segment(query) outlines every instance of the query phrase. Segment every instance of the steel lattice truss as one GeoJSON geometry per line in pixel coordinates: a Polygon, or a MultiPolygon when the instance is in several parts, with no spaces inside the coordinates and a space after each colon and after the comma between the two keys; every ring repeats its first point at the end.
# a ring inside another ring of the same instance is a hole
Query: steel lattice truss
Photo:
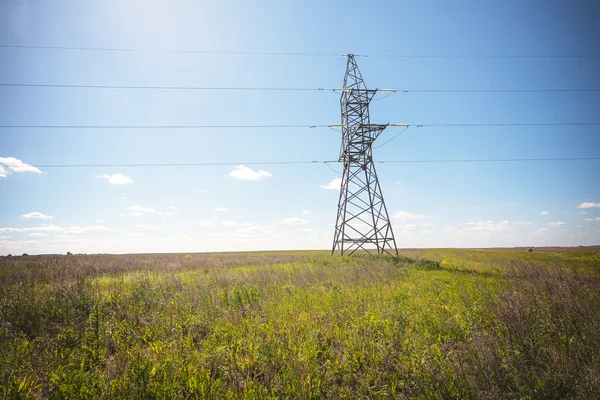
{"type": "Polygon", "coordinates": [[[397,255],[396,243],[372,158],[372,144],[388,125],[370,124],[369,105],[377,90],[367,90],[353,54],[348,54],[347,59],[347,66],[341,98],[342,148],[339,160],[344,164],[332,252],[338,251],[341,255],[353,253],[358,250],[388,254],[397,255]]]}

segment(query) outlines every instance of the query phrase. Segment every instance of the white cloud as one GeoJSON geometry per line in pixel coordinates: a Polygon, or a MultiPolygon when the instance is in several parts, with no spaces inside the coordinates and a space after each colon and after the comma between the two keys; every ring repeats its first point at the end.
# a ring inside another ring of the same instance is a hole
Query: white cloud
{"type": "Polygon", "coordinates": [[[11,228],[13,227],[0,228],[0,232],[52,232],[68,234],[75,234],[98,231],[110,231],[112,230],[102,225],[92,226],[86,226],[82,227],[78,226],[61,227],[56,225],[43,225],[38,227],[20,228],[11,228]]]}
{"type": "Polygon", "coordinates": [[[132,239],[138,238],[142,238],[147,237],[147,235],[143,233],[135,232],[129,232],[125,234],[125,237],[130,238],[134,238],[132,239]]]}
{"type": "Polygon", "coordinates": [[[420,214],[415,214],[407,212],[401,211],[400,211],[394,215],[393,218],[403,220],[424,218],[425,216],[426,215],[420,214]]]}
{"type": "Polygon", "coordinates": [[[309,215],[311,212],[307,210],[306,211],[302,211],[301,214],[304,215],[309,215]]]}
{"type": "Polygon", "coordinates": [[[36,167],[25,163],[18,159],[13,157],[0,157],[0,177],[4,178],[12,173],[33,172],[42,174],[46,174],[40,170],[36,167]]]}
{"type": "Polygon", "coordinates": [[[239,226],[239,223],[236,222],[231,220],[220,220],[220,223],[222,226],[229,227],[239,226]]]}
{"type": "Polygon", "coordinates": [[[27,235],[34,237],[44,237],[48,235],[40,232],[32,232],[34,233],[30,233],[27,235]]]}
{"type": "Polygon", "coordinates": [[[103,219],[99,219],[97,220],[96,221],[96,222],[101,223],[105,222],[104,221],[103,219]]]}
{"type": "Polygon", "coordinates": [[[587,218],[583,220],[585,221],[600,221],[600,217],[596,217],[598,218],[587,218]]]}
{"type": "Polygon", "coordinates": [[[128,217],[137,218],[142,216],[143,214],[140,212],[131,212],[129,213],[121,213],[120,216],[124,217],[128,217]]]}
{"type": "Polygon", "coordinates": [[[529,221],[515,221],[510,223],[513,225],[518,226],[530,226],[533,224],[529,221]]]}
{"type": "Polygon", "coordinates": [[[159,230],[160,228],[155,226],[147,225],[138,225],[138,228],[146,230],[159,230]]]}
{"type": "Polygon", "coordinates": [[[251,181],[264,179],[272,176],[272,173],[262,170],[252,170],[252,169],[242,165],[235,166],[233,169],[227,176],[240,180],[251,180],[251,181]]]}
{"type": "Polygon", "coordinates": [[[83,234],[89,232],[107,232],[112,230],[102,225],[97,225],[95,226],[88,226],[82,227],[76,226],[72,226],[65,228],[64,229],[63,233],[68,234],[83,234]]]}
{"type": "Polygon", "coordinates": [[[599,203],[586,202],[582,203],[575,207],[582,209],[591,208],[600,208],[600,203],[599,203]]]}
{"type": "Polygon", "coordinates": [[[178,209],[178,207],[170,205],[171,206],[168,206],[169,209],[176,210],[178,209]]]}
{"type": "Polygon", "coordinates": [[[99,178],[107,179],[107,180],[110,184],[119,185],[129,185],[134,183],[134,181],[130,178],[122,174],[119,173],[115,174],[108,174],[98,175],[94,177],[99,178]]]}
{"type": "Polygon", "coordinates": [[[21,218],[30,219],[53,219],[53,217],[42,214],[44,213],[38,212],[32,212],[30,213],[21,215],[21,218]]]}
{"type": "Polygon", "coordinates": [[[556,222],[550,222],[548,225],[551,227],[558,227],[562,225],[565,225],[566,223],[562,221],[558,221],[556,222]]]}
{"type": "Polygon", "coordinates": [[[54,225],[43,225],[38,227],[22,228],[11,228],[13,227],[0,228],[0,232],[33,232],[37,231],[52,232],[60,232],[64,230],[64,229],[58,226],[54,225]]]}
{"type": "Polygon", "coordinates": [[[202,226],[208,227],[209,226],[214,226],[215,224],[216,223],[212,220],[201,220],[200,222],[199,220],[199,225],[202,226]]]}
{"type": "Polygon", "coordinates": [[[320,188],[328,190],[338,190],[341,188],[341,184],[342,182],[341,178],[335,178],[331,180],[331,181],[324,185],[320,185],[320,188]]]}
{"type": "Polygon", "coordinates": [[[541,215],[545,216],[543,215],[548,215],[548,212],[547,211],[543,211],[539,214],[541,215]]]}
{"type": "Polygon", "coordinates": [[[246,228],[241,228],[236,230],[237,233],[246,234],[255,234],[260,233],[265,234],[269,234],[273,233],[273,227],[269,226],[254,225],[246,228]]]}
{"type": "Polygon", "coordinates": [[[156,210],[152,207],[144,207],[136,205],[128,207],[128,210],[133,212],[148,213],[156,213],[156,210]]]}
{"type": "Polygon", "coordinates": [[[319,234],[316,230],[308,228],[301,228],[303,229],[298,229],[297,232],[305,234],[309,236],[318,236],[319,234]]]}
{"type": "Polygon", "coordinates": [[[491,232],[512,230],[516,227],[530,226],[533,224],[529,221],[514,221],[504,220],[497,222],[492,221],[494,220],[479,220],[475,221],[471,221],[466,223],[468,227],[461,230],[464,231],[486,231],[491,232]]]}
{"type": "Polygon", "coordinates": [[[470,227],[463,229],[469,231],[498,231],[509,230],[514,229],[510,225],[510,221],[504,220],[496,223],[492,220],[481,220],[477,221],[473,221],[465,223],[470,227]]]}
{"type": "Polygon", "coordinates": [[[282,222],[283,224],[292,225],[298,225],[307,224],[310,222],[306,220],[301,218],[296,217],[292,217],[290,218],[285,218],[282,222]]]}
{"type": "Polygon", "coordinates": [[[219,207],[220,208],[215,208],[212,210],[219,212],[227,212],[228,210],[227,208],[219,207]]]}

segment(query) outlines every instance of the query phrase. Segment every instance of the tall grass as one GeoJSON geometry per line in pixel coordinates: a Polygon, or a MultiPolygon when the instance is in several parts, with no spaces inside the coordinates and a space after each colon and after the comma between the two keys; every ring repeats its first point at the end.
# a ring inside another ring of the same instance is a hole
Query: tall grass
{"type": "Polygon", "coordinates": [[[373,398],[599,398],[600,394],[600,260],[597,255],[575,253],[555,255],[446,250],[408,252],[401,257],[333,257],[320,253],[249,253],[243,254],[26,257],[3,261],[0,274],[0,396],[4,398],[373,398]]]}

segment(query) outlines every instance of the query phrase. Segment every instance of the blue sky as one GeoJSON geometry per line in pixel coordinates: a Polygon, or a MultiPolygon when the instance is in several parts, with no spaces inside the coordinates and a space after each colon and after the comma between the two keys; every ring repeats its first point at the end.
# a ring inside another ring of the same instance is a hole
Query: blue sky
{"type": "MultiPolygon", "coordinates": [[[[277,2],[273,1],[103,1],[93,5],[88,2],[17,0],[0,3],[0,44],[138,49],[133,52],[0,48],[0,83],[38,83],[42,84],[329,88],[342,86],[345,57],[205,55],[168,52],[176,50],[361,54],[464,55],[600,55],[600,5],[595,1],[382,1],[378,2],[330,1],[277,2]]],[[[338,158],[340,133],[330,129],[249,129],[155,130],[31,129],[0,128],[0,254],[86,252],[177,252],[331,248],[339,190],[324,188],[340,175],[341,165],[253,165],[249,162],[327,160],[338,158]],[[240,163],[228,166],[152,168],[116,167],[76,168],[37,168],[49,164],[187,163],[240,163]]],[[[398,247],[455,247],[575,245],[600,244],[600,160],[531,162],[376,164],[398,247]]],[[[195,91],[0,87],[0,125],[307,125],[339,123],[339,96],[331,92],[195,91]]],[[[358,57],[358,62],[368,87],[408,89],[600,89],[600,58],[429,58],[358,57]]],[[[599,122],[600,92],[523,93],[398,93],[371,104],[372,122],[422,124],[599,122]]],[[[373,154],[379,160],[600,157],[600,126],[453,127],[412,127],[373,154]]],[[[400,128],[388,128],[379,141],[389,140],[400,128]]]]}

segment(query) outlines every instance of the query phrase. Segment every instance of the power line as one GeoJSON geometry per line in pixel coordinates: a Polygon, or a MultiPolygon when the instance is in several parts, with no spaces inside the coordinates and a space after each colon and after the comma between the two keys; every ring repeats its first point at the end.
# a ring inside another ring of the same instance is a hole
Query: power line
{"type": "MultiPolygon", "coordinates": [[[[129,53],[136,52],[152,52],[209,55],[228,55],[251,56],[296,56],[319,57],[343,57],[347,55],[343,53],[317,52],[270,52],[248,51],[218,51],[204,50],[184,49],[158,50],[126,48],[102,47],[78,46],[60,46],[30,45],[0,44],[0,48],[13,49],[59,50],[72,51],[128,52],[129,53]]],[[[356,57],[387,58],[518,58],[586,58],[590,59],[595,58],[600,58],[600,55],[588,54],[413,54],[409,53],[401,54],[366,54],[355,54],[356,57]]]]}
{"type": "MultiPolygon", "coordinates": [[[[127,85],[99,85],[77,84],[53,84],[31,83],[0,83],[0,87],[29,87],[33,88],[90,89],[108,89],[131,90],[172,90],[195,91],[330,91],[339,92],[345,90],[338,88],[322,88],[278,87],[219,87],[197,86],[181,86],[127,85]]],[[[385,92],[390,93],[382,98],[375,100],[380,101],[394,93],[540,93],[563,92],[600,92],[600,89],[573,89],[544,88],[540,89],[380,89],[372,91],[385,92]]]]}
{"type": "MultiPolygon", "coordinates": [[[[7,129],[235,129],[237,128],[250,129],[258,128],[263,129],[299,129],[303,128],[308,129],[332,128],[343,127],[338,124],[319,124],[309,125],[305,124],[303,125],[0,125],[0,128],[7,129]]],[[[390,126],[396,125],[405,127],[410,126],[418,128],[430,127],[513,127],[550,126],[599,126],[600,122],[557,122],[553,123],[487,123],[425,124],[390,124],[390,126]]]]}
{"type": "Polygon", "coordinates": [[[382,147],[389,143],[395,139],[399,136],[409,128],[409,126],[407,126],[399,132],[394,136],[393,137],[382,144],[377,146],[374,146],[373,149],[377,149],[382,147]]]}
{"type": "Polygon", "coordinates": [[[599,92],[600,89],[408,89],[406,90],[395,90],[398,92],[400,91],[404,93],[514,93],[529,92],[533,93],[540,92],[538,93],[551,92],[599,92]]]}
{"type": "MultiPolygon", "coordinates": [[[[221,162],[199,163],[154,163],[132,164],[34,164],[38,168],[93,168],[116,167],[125,168],[136,167],[193,167],[216,166],[258,165],[282,165],[305,164],[324,164],[341,163],[341,161],[335,160],[314,160],[310,161],[272,161],[250,162],[221,162]]],[[[472,163],[495,162],[538,162],[561,161],[579,161],[600,160],[600,157],[561,157],[557,158],[514,158],[492,159],[437,159],[415,160],[394,160],[372,161],[379,164],[392,163],[472,163]]]]}
{"type": "Polygon", "coordinates": [[[561,122],[557,123],[484,123],[462,124],[420,124],[412,125],[418,128],[425,127],[506,127],[529,126],[591,126],[600,125],[600,122],[570,122],[566,123],[561,122]]]}
{"type": "Polygon", "coordinates": [[[71,88],[94,89],[107,89],[144,90],[196,90],[215,91],[219,90],[224,91],[335,91],[335,88],[311,88],[277,87],[210,87],[188,86],[143,86],[121,85],[86,85],[64,84],[41,84],[19,83],[0,83],[0,87],[32,87],[55,88],[71,88]]]}
{"type": "Polygon", "coordinates": [[[234,129],[238,128],[251,129],[258,128],[265,129],[269,129],[273,128],[280,129],[307,128],[310,129],[330,127],[327,125],[0,125],[0,128],[14,128],[18,129],[22,128],[33,129],[234,129]]]}
{"type": "Polygon", "coordinates": [[[561,158],[516,158],[494,159],[454,159],[432,160],[434,159],[426,160],[398,160],[376,161],[381,164],[388,163],[471,163],[494,162],[532,162],[555,161],[579,161],[600,160],[600,157],[563,157],[561,158]]]}
{"type": "Polygon", "coordinates": [[[535,59],[564,58],[600,58],[600,55],[572,54],[573,55],[565,54],[501,54],[433,54],[364,54],[362,55],[356,55],[361,57],[382,58],[459,58],[467,59],[471,58],[476,59],[512,58],[517,59],[531,58],[535,59]]]}

